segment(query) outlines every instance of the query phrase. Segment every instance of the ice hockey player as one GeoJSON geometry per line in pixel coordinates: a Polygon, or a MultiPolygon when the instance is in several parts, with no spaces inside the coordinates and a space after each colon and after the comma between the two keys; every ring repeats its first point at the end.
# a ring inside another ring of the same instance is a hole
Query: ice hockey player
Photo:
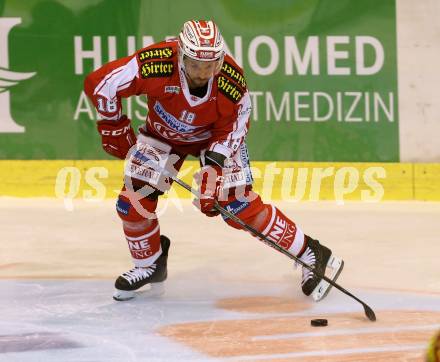
{"type": "MultiPolygon", "coordinates": [[[[135,267],[121,275],[116,279],[114,299],[119,301],[131,299],[135,291],[146,284],[162,282],[167,278],[167,258],[170,242],[168,238],[160,234],[159,222],[155,212],[159,196],[169,189],[172,181],[146,163],[154,160],[164,169],[175,172],[181,167],[186,156],[193,155],[200,159],[201,168],[195,176],[201,196],[196,202],[200,211],[210,217],[219,215],[213,208],[215,201],[276,243],[322,273],[328,272],[327,276],[335,280],[343,268],[343,261],[332,254],[331,250],[304,233],[292,220],[273,205],[265,203],[252,189],[253,182],[245,140],[250,125],[251,101],[243,71],[224,50],[224,42],[217,26],[213,21],[186,21],[177,39],[160,42],[139,50],[135,54],[110,62],[88,75],[85,80],[85,92],[96,108],[101,118],[97,123],[104,150],[115,157],[128,160],[125,170],[125,183],[117,202],[117,210],[135,267]],[[121,98],[136,95],[147,95],[149,112],[145,123],[136,135],[121,107],[121,98]]],[[[328,284],[303,267],[302,291],[316,300],[322,299],[330,289],[328,284]]],[[[241,227],[225,216],[225,222],[236,229],[241,227]]]]}

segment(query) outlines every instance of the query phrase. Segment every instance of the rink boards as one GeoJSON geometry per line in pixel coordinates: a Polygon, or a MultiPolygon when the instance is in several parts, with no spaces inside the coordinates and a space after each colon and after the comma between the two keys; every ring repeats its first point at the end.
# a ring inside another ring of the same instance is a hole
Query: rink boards
{"type": "MultiPolygon", "coordinates": [[[[376,163],[320,162],[285,162],[281,161],[271,162],[256,161],[251,164],[256,190],[267,200],[296,201],[310,201],[333,200],[339,201],[354,200],[373,202],[390,200],[440,201],[440,163],[376,163]]],[[[123,168],[123,161],[97,160],[0,160],[0,196],[78,198],[96,200],[115,197],[122,186],[123,168]]],[[[198,169],[198,161],[190,160],[184,163],[180,175],[186,182],[191,183],[193,173],[198,169]]],[[[190,195],[179,187],[173,187],[168,196],[172,197],[189,198],[190,195]]]]}

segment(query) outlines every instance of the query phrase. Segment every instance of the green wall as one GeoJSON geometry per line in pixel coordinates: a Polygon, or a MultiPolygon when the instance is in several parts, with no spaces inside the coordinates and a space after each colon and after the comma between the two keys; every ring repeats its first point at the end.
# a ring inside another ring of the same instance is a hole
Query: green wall
{"type": "MultiPolygon", "coordinates": [[[[92,69],[117,57],[122,57],[147,44],[177,35],[184,21],[194,18],[211,18],[218,23],[231,53],[243,66],[253,101],[254,107],[248,143],[252,160],[341,161],[399,161],[398,111],[395,0],[309,0],[261,2],[253,1],[141,1],[137,0],[67,1],[6,0],[0,3],[0,159],[103,159],[109,157],[102,151],[95,125],[95,113],[82,92],[83,79],[92,69]]],[[[136,125],[140,125],[146,114],[144,97],[130,100],[125,109],[136,125]]]]}

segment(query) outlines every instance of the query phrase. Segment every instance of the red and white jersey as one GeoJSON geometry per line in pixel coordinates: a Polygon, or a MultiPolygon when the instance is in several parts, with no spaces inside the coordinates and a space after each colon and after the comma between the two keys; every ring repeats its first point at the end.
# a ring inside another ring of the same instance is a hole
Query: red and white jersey
{"type": "Polygon", "coordinates": [[[193,153],[203,148],[218,152],[228,157],[235,153],[244,140],[248,130],[251,110],[251,102],[242,70],[229,55],[225,55],[221,72],[209,81],[206,95],[201,98],[190,94],[188,84],[182,66],[179,62],[177,39],[154,44],[138,51],[133,55],[111,62],[88,75],[85,81],[85,92],[92,101],[103,119],[117,120],[122,116],[121,97],[143,94],[147,95],[149,112],[146,122],[147,133],[165,141],[169,144],[193,153]]]}

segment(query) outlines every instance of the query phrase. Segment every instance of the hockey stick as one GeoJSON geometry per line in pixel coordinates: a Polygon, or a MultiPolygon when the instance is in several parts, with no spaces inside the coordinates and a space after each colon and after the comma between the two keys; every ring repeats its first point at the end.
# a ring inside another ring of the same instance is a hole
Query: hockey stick
{"type": "MultiPolygon", "coordinates": [[[[337,283],[322,274],[317,272],[316,270],[305,263],[301,260],[266,237],[266,236],[243,221],[238,217],[219,205],[216,200],[214,208],[223,215],[229,218],[257,237],[266,244],[293,260],[313,273],[319,278],[325,281],[343,293],[354,299],[363,306],[365,314],[369,320],[373,322],[376,321],[376,316],[373,310],[364,302],[355,296],[337,283]]],[[[168,177],[194,195],[199,199],[199,193],[179,178],[173,175],[168,171],[152,161],[148,161],[147,165],[159,172],[168,177]]]]}

